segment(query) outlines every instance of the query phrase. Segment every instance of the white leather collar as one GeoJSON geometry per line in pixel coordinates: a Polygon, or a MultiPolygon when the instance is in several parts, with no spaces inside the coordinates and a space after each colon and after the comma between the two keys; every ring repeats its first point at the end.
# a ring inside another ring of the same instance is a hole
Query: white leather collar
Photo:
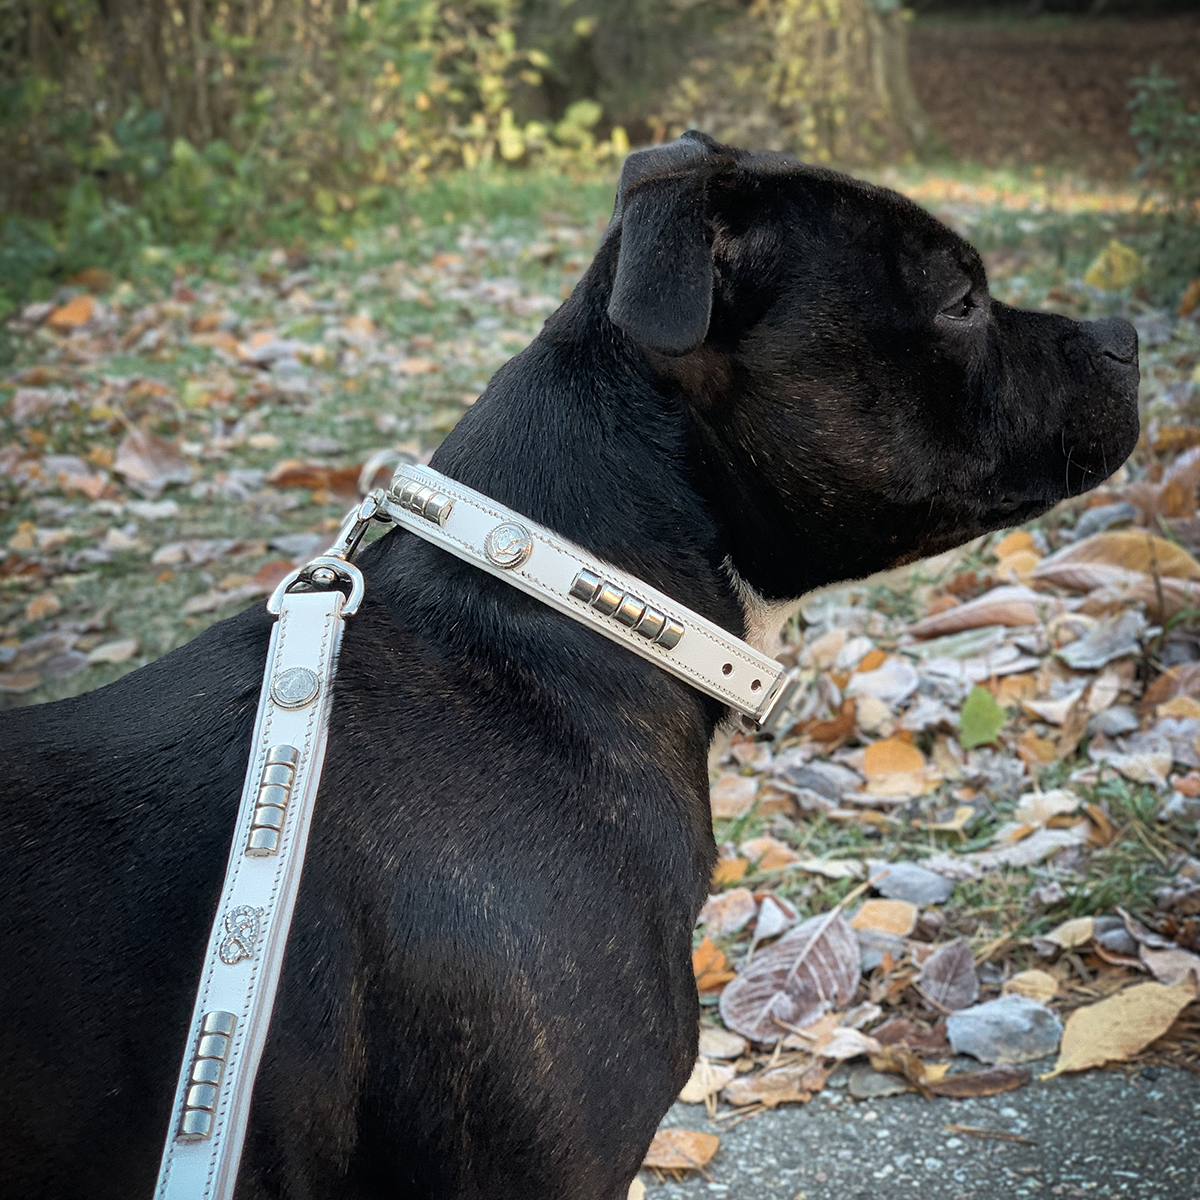
{"type": "Polygon", "coordinates": [[[549,529],[430,468],[405,464],[397,470],[382,506],[394,522],[598,632],[764,726],[789,704],[791,687],[783,665],[638,578],[607,563],[549,529]]]}

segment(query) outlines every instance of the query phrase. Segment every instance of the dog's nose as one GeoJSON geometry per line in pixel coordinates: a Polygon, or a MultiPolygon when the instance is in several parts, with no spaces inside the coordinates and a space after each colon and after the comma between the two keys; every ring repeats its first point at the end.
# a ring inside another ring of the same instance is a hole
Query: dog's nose
{"type": "Polygon", "coordinates": [[[1089,328],[1101,354],[1125,365],[1133,365],[1137,363],[1138,355],[1138,335],[1133,325],[1127,321],[1117,317],[1109,317],[1089,322],[1089,328]]]}

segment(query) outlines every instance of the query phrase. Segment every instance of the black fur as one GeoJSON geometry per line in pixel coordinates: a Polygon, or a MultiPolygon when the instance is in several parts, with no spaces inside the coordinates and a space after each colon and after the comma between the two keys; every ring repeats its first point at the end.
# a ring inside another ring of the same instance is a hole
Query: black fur
{"type": "MultiPolygon", "coordinates": [[[[241,1198],[623,1198],[659,1119],[689,1074],[697,1038],[689,939],[714,860],[705,753],[720,707],[651,665],[409,534],[391,532],[362,556],[368,599],[347,630],[336,686],[329,751],[289,952],[256,1095],[238,1194],[241,1198]]],[[[435,467],[552,527],[736,632],[744,630],[739,587],[775,600],[934,552],[1033,515],[1117,469],[1138,436],[1136,339],[1129,325],[1019,312],[989,299],[978,254],[925,212],[891,192],[775,156],[747,154],[692,136],[630,157],[613,223],[584,279],[534,343],[504,368],[434,457],[435,467]]],[[[149,1197],[200,965],[231,836],[270,627],[258,605],[146,668],[90,695],[2,716],[0,1155],[6,1196],[55,1200],[149,1197]]]]}

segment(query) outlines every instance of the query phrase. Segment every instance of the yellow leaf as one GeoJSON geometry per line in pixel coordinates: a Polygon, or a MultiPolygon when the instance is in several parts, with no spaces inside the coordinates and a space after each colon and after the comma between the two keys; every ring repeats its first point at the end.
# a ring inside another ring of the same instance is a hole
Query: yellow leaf
{"type": "Polygon", "coordinates": [[[1144,1049],[1167,1031],[1184,1008],[1196,999],[1196,987],[1188,982],[1170,988],[1158,983],[1145,983],[1127,989],[1105,1000],[1076,1010],[1067,1021],[1058,1058],[1054,1068],[1043,1079],[1063,1073],[1083,1070],[1109,1062],[1126,1060],[1144,1049]]]}
{"type": "Polygon", "coordinates": [[[1058,991],[1058,982],[1053,976],[1046,972],[1034,969],[1021,972],[1011,977],[1002,987],[1003,994],[1018,994],[1045,1004],[1054,998],[1058,991]]]}
{"type": "Polygon", "coordinates": [[[654,1136],[644,1161],[644,1166],[661,1170],[685,1170],[702,1168],[711,1160],[719,1145],[720,1139],[715,1135],[687,1129],[673,1128],[659,1130],[654,1136]]]}
{"type": "Polygon", "coordinates": [[[1062,923],[1044,936],[1044,940],[1049,941],[1064,949],[1073,949],[1087,944],[1092,940],[1094,929],[1094,919],[1090,917],[1079,917],[1062,923]]]}
{"type": "Polygon", "coordinates": [[[917,906],[909,902],[900,900],[883,900],[873,899],[865,901],[857,913],[850,921],[851,927],[857,929],[870,929],[906,937],[915,927],[918,911],[917,906]]]}
{"type": "Polygon", "coordinates": [[[1036,546],[1032,537],[1028,532],[1021,530],[1016,530],[1009,533],[994,547],[993,552],[997,558],[1001,560],[1020,551],[1036,551],[1036,546]]]}
{"type": "Polygon", "coordinates": [[[1146,269],[1145,262],[1137,251],[1113,238],[1093,261],[1084,274],[1084,283],[1099,289],[1116,291],[1131,287],[1141,279],[1146,269]]]}
{"type": "Polygon", "coordinates": [[[1042,561],[1034,573],[1036,578],[1054,580],[1054,576],[1064,568],[1091,565],[1102,565],[1150,575],[1156,571],[1161,576],[1183,579],[1200,579],[1200,562],[1180,546],[1159,536],[1132,530],[1101,532],[1069,546],[1042,561]]]}
{"type": "Polygon", "coordinates": [[[748,860],[744,858],[719,859],[713,870],[712,877],[712,885],[717,886],[736,882],[744,877],[749,866],[748,860]]]}
{"type": "Polygon", "coordinates": [[[875,742],[868,746],[864,752],[863,769],[869,780],[890,774],[916,772],[925,769],[925,760],[920,750],[911,744],[897,737],[893,737],[875,742]]]}
{"type": "Polygon", "coordinates": [[[94,299],[90,294],[81,293],[74,296],[65,303],[52,311],[47,319],[47,323],[51,328],[62,331],[73,329],[85,324],[92,318],[95,305],[94,299]]]}

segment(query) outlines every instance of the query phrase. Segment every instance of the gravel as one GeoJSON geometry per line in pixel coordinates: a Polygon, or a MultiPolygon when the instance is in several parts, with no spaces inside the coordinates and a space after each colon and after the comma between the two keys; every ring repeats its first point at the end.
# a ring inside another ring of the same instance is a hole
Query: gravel
{"type": "Polygon", "coordinates": [[[643,1172],[648,1200],[709,1200],[724,1196],[745,1200],[985,1200],[1032,1197],[1136,1198],[1140,1200],[1193,1200],[1200,1195],[1200,1075],[1151,1067],[1128,1077],[1116,1071],[1036,1081],[1023,1089],[988,1099],[926,1101],[915,1094],[856,1103],[847,1093],[848,1070],[842,1069],[810,1104],[769,1111],[729,1128],[733,1121],[710,1124],[702,1107],[675,1105],[663,1123],[719,1133],[723,1143],[708,1168],[711,1182],[694,1173],[682,1182],[656,1182],[650,1172],[643,1172]],[[951,1124],[1021,1136],[1029,1142],[1003,1142],[947,1130],[951,1124]]]}

